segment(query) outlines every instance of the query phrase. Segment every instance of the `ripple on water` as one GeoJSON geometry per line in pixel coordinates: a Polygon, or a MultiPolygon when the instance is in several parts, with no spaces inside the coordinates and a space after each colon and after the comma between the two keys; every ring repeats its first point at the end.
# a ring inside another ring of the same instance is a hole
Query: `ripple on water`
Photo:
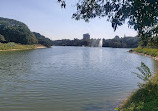
{"type": "Polygon", "coordinates": [[[150,58],[134,54],[128,53],[128,49],[95,48],[71,47],[54,47],[42,50],[38,49],[38,50],[7,52],[0,53],[0,107],[0,111],[66,111],[113,111],[113,109],[135,89],[137,88],[137,82],[141,81],[134,75],[130,73],[136,71],[135,67],[139,66],[141,61],[145,63],[149,66],[155,65],[155,61],[150,58]]]}

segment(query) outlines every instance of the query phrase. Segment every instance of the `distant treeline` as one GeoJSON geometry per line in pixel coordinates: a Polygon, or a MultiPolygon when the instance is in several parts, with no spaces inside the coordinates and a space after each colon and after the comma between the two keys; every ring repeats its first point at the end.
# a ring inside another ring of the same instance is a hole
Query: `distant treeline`
{"type": "Polygon", "coordinates": [[[134,48],[138,47],[139,43],[139,41],[138,37],[125,37],[121,38],[118,36],[116,36],[112,39],[103,39],[103,47],[107,47],[118,48],[134,48]]]}
{"type": "MultiPolygon", "coordinates": [[[[138,41],[138,37],[127,37],[121,38],[117,36],[112,39],[103,39],[103,47],[107,47],[120,48],[133,48],[137,47],[139,42],[138,41]]],[[[88,46],[88,45],[90,41],[91,40],[77,39],[76,38],[73,40],[65,39],[59,40],[55,40],[53,41],[53,45],[58,46],[88,46]]]]}
{"type": "Polygon", "coordinates": [[[55,40],[53,41],[53,45],[58,46],[88,46],[88,41],[86,40],[80,39],[82,40],[75,38],[74,40],[66,39],[59,40],[55,40]]]}
{"type": "Polygon", "coordinates": [[[52,41],[49,39],[37,33],[35,33],[31,32],[29,28],[23,23],[12,19],[4,18],[0,17],[0,42],[4,43],[13,42],[23,44],[41,44],[48,47],[52,46],[52,41]]]}

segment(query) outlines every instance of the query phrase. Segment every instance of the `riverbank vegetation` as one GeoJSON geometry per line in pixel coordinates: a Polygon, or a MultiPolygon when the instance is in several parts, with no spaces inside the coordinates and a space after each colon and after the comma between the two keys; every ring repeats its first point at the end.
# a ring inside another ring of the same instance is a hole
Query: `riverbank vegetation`
{"type": "Polygon", "coordinates": [[[39,47],[43,47],[44,49],[44,46],[38,44],[30,45],[23,45],[12,42],[8,43],[0,43],[0,51],[5,51],[18,50],[24,50],[35,49],[39,47]]]}
{"type": "Polygon", "coordinates": [[[144,54],[154,57],[158,56],[158,49],[154,48],[143,47],[139,47],[131,50],[133,52],[134,51],[135,52],[144,54]]]}
{"type": "Polygon", "coordinates": [[[153,77],[152,77],[150,82],[148,82],[145,84],[131,95],[131,96],[120,105],[119,111],[158,111],[158,69],[153,77]]]}
{"type": "MultiPolygon", "coordinates": [[[[144,84],[139,87],[139,89],[132,94],[131,95],[131,96],[120,105],[119,111],[158,111],[158,104],[157,106],[158,100],[158,68],[155,73],[150,80],[151,81],[148,81],[144,84]]],[[[158,49],[154,48],[144,47],[140,47],[133,49],[129,52],[134,52],[147,55],[154,57],[158,57],[158,49]]]]}

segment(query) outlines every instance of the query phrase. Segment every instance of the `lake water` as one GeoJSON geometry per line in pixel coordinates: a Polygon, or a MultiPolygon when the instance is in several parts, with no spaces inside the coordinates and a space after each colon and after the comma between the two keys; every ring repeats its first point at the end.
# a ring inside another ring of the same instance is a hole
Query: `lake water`
{"type": "Polygon", "coordinates": [[[140,65],[141,61],[147,64],[153,71],[156,63],[153,59],[143,56],[130,53],[126,52],[130,49],[97,48],[79,47],[52,47],[52,48],[32,50],[22,51],[0,52],[0,111],[113,111],[115,107],[121,103],[129,94],[137,88],[137,82],[141,81],[133,74],[130,72],[137,72],[136,67],[140,65]]]}

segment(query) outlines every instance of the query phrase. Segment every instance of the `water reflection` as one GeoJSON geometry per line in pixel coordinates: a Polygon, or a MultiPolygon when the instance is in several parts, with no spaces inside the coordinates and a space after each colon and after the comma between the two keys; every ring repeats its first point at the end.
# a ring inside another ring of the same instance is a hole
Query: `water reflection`
{"type": "Polygon", "coordinates": [[[102,48],[97,48],[99,47],[93,48],[86,48],[88,47],[82,49],[82,55],[81,53],[83,60],[83,62],[91,62],[91,61],[99,63],[103,62],[102,59],[103,54],[102,53],[102,48]]]}
{"type": "Polygon", "coordinates": [[[137,83],[140,81],[134,74],[130,73],[136,71],[136,67],[139,66],[141,61],[147,64],[153,70],[156,65],[155,61],[150,58],[134,54],[128,53],[128,49],[122,49],[100,48],[66,47],[54,47],[52,48],[26,51],[4,52],[0,52],[0,111],[66,111],[113,111],[114,107],[117,105],[130,94],[130,92],[137,88],[137,83]]]}

